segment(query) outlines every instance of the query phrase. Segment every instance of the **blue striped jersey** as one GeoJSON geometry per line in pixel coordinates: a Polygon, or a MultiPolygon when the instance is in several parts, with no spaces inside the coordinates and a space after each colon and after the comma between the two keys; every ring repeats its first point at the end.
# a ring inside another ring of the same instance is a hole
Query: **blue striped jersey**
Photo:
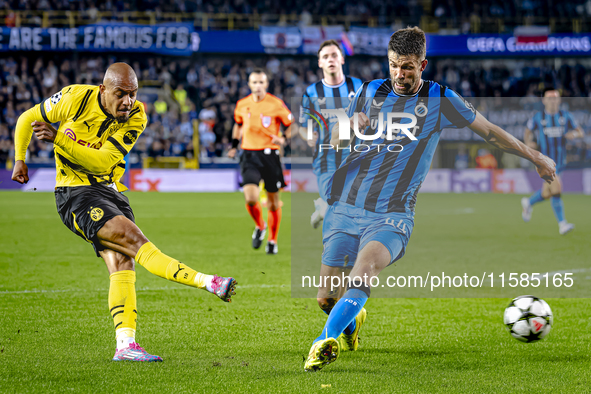
{"type": "Polygon", "coordinates": [[[527,123],[527,128],[532,131],[535,140],[538,145],[541,152],[555,161],[558,169],[566,165],[566,139],[565,134],[569,131],[577,128],[577,124],[569,112],[561,110],[553,115],[549,114],[544,111],[537,112],[527,123]]]}
{"type": "MultiPolygon", "coordinates": [[[[367,115],[371,123],[364,135],[376,135],[379,113],[383,113],[383,119],[387,120],[387,113],[396,112],[415,116],[416,126],[407,130],[417,138],[415,142],[398,130],[391,140],[385,139],[386,126],[381,137],[373,141],[361,140],[356,136],[351,143],[351,152],[334,174],[327,186],[328,204],[349,204],[371,212],[379,213],[402,212],[413,216],[417,193],[428,172],[442,129],[447,128],[462,128],[471,124],[476,117],[476,111],[473,106],[452,90],[432,81],[424,81],[416,94],[407,96],[401,96],[395,93],[390,79],[382,79],[366,82],[357,92],[346,114],[351,118],[355,112],[362,112],[367,115]]],[[[393,119],[401,124],[410,123],[411,119],[402,117],[393,119]]]]}
{"type": "MultiPolygon", "coordinates": [[[[323,80],[308,86],[303,96],[300,114],[300,125],[306,127],[308,118],[310,120],[310,109],[320,113],[322,109],[330,109],[347,108],[351,99],[363,83],[360,79],[347,76],[343,82],[339,85],[333,86],[325,84],[323,80]]],[[[328,173],[333,173],[347,156],[349,152],[343,151],[337,152],[330,150],[319,151],[319,144],[330,144],[330,130],[337,118],[327,117],[328,131],[322,123],[318,125],[314,122],[314,130],[318,132],[319,136],[314,150],[313,163],[314,174],[318,175],[328,173]]]]}

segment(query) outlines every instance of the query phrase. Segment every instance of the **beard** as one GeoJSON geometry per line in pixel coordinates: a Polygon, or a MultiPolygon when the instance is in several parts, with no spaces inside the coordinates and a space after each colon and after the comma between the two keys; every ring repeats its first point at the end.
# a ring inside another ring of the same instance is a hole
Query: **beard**
{"type": "Polygon", "coordinates": [[[412,92],[413,88],[413,84],[411,83],[406,82],[402,81],[396,81],[396,80],[392,78],[392,81],[394,81],[393,86],[394,91],[399,94],[409,94],[412,92]],[[398,88],[395,85],[397,84],[401,85],[404,87],[402,89],[398,88]]]}
{"type": "Polygon", "coordinates": [[[128,121],[129,117],[129,115],[121,115],[114,118],[116,119],[118,123],[124,123],[128,121]]]}

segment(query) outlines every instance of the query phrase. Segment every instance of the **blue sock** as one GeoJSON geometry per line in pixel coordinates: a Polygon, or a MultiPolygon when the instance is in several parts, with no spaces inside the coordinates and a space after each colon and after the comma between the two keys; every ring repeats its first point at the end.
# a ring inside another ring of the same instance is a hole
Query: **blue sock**
{"type": "MultiPolygon", "coordinates": [[[[356,327],[356,321],[354,318],[353,321],[347,326],[343,332],[348,335],[351,335],[354,331],[356,327]]],[[[323,313],[324,312],[328,315],[330,315],[330,312],[333,310],[331,309],[330,311],[326,310],[323,309],[323,313]]]]}
{"type": "Polygon", "coordinates": [[[556,218],[559,223],[565,220],[564,209],[563,203],[561,197],[559,196],[555,196],[551,197],[551,204],[556,218]]]}
{"type": "Polygon", "coordinates": [[[359,313],[365,304],[368,298],[368,294],[362,290],[353,288],[348,290],[344,295],[337,303],[330,313],[321,335],[315,339],[314,344],[318,341],[331,337],[336,339],[351,323],[359,313]]]}
{"type": "Polygon", "coordinates": [[[537,191],[530,197],[529,201],[532,206],[537,203],[541,202],[545,199],[542,196],[542,191],[541,189],[537,191]]]}

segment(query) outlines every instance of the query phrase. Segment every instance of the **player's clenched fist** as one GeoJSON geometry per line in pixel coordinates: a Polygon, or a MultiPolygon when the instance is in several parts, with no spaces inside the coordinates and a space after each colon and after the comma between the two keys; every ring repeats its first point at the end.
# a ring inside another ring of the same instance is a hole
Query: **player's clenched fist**
{"type": "Polygon", "coordinates": [[[28,168],[24,161],[20,160],[16,160],[11,179],[21,184],[25,184],[29,181],[28,172],[28,168]]]}
{"type": "Polygon", "coordinates": [[[550,158],[542,154],[539,154],[535,162],[537,172],[541,178],[545,180],[549,183],[555,179],[556,173],[556,165],[554,161],[550,158]]]}
{"type": "Polygon", "coordinates": [[[49,142],[54,142],[55,138],[57,134],[57,130],[51,125],[43,122],[36,121],[31,124],[36,136],[39,140],[49,142]]]}
{"type": "MultiPolygon", "coordinates": [[[[368,117],[365,113],[361,112],[362,113],[358,113],[358,128],[359,132],[360,132],[370,125],[370,121],[368,117]]],[[[354,129],[354,116],[350,118],[350,126],[353,131],[354,129]]]]}

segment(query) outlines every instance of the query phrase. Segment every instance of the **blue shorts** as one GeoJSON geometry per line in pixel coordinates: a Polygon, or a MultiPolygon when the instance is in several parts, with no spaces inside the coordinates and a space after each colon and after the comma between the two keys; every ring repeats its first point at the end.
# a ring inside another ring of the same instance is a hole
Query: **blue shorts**
{"type": "Polygon", "coordinates": [[[328,208],[323,225],[323,241],[324,249],[321,263],[333,267],[353,267],[358,254],[366,244],[372,241],[380,242],[389,250],[391,257],[391,264],[404,256],[407,244],[414,226],[414,220],[404,213],[398,213],[378,214],[345,204],[339,204],[338,202],[328,208]]]}
{"type": "Polygon", "coordinates": [[[327,195],[328,189],[327,191],[328,184],[333,174],[334,173],[326,173],[322,174],[319,174],[316,176],[318,188],[319,193],[321,198],[326,202],[327,200],[327,195]]]}

